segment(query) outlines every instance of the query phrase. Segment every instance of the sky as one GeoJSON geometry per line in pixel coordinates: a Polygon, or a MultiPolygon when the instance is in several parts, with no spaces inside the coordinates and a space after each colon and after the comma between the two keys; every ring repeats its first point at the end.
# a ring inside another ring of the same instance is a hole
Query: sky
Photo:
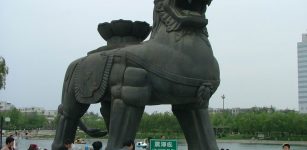
{"type": "MultiPolygon", "coordinates": [[[[0,101],[7,101],[18,107],[27,107],[36,106],[51,110],[55,110],[61,101],[61,93],[64,76],[67,66],[75,59],[85,56],[88,51],[107,44],[97,33],[97,24],[118,19],[123,19],[145,21],[152,24],[153,0],[64,0],[0,0],[0,56],[4,57],[9,68],[6,89],[0,91],[0,101]]],[[[297,65],[297,42],[301,41],[301,33],[307,33],[307,0],[214,0],[207,11],[209,39],[212,45],[215,56],[219,62],[221,74],[221,84],[217,91],[210,100],[210,108],[222,108],[222,102],[221,95],[225,94],[225,108],[242,108],[272,106],[278,109],[291,109],[298,110],[297,65]]],[[[171,110],[169,105],[146,107],[146,111],[150,113],[155,111],[162,112],[171,110]]],[[[99,104],[90,107],[89,111],[98,112],[99,104]]]]}

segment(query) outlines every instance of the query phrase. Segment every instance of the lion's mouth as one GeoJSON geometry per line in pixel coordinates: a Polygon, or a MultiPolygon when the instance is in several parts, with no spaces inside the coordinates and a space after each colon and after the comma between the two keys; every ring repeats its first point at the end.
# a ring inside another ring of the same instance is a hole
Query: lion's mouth
{"type": "Polygon", "coordinates": [[[207,25],[207,21],[204,14],[206,10],[206,5],[208,5],[208,0],[165,0],[164,3],[165,10],[176,20],[182,24],[184,26],[190,26],[203,27],[207,25]]]}
{"type": "Polygon", "coordinates": [[[180,13],[183,15],[193,15],[200,16],[204,13],[206,6],[206,1],[202,0],[176,0],[175,3],[175,9],[180,13]]]}

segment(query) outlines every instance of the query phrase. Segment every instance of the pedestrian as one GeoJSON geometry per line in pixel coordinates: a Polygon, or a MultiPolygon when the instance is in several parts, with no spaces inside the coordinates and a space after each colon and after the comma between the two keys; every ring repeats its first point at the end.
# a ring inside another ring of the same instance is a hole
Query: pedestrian
{"type": "Polygon", "coordinates": [[[103,145],[102,142],[98,141],[96,141],[92,143],[93,150],[101,150],[103,145]]]}
{"type": "Polygon", "coordinates": [[[69,150],[72,150],[73,145],[73,141],[70,139],[66,139],[64,142],[64,147],[69,150]]]}
{"type": "Polygon", "coordinates": [[[128,149],[129,150],[135,150],[135,144],[133,140],[130,140],[126,141],[124,144],[123,142],[123,147],[127,147],[128,149]]]}
{"type": "Polygon", "coordinates": [[[16,148],[16,141],[14,137],[14,135],[10,135],[10,138],[11,136],[14,140],[12,150],[15,150],[16,148]]]}
{"type": "Polygon", "coordinates": [[[283,144],[282,148],[284,149],[282,150],[290,150],[290,144],[286,144],[288,143],[284,144],[283,144]]]}
{"type": "Polygon", "coordinates": [[[29,148],[27,149],[30,150],[39,150],[37,145],[35,144],[30,144],[29,148]]]}
{"type": "Polygon", "coordinates": [[[14,150],[14,146],[13,148],[14,144],[14,140],[15,141],[13,137],[9,136],[6,138],[6,145],[4,147],[3,146],[1,150],[14,150]]]}
{"type": "Polygon", "coordinates": [[[150,148],[150,142],[152,138],[153,137],[147,137],[147,144],[146,142],[147,145],[146,150],[149,150],[150,148]]]}

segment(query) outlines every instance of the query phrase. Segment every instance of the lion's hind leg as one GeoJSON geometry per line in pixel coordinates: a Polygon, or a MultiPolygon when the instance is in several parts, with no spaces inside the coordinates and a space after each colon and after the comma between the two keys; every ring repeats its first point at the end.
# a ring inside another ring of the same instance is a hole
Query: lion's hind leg
{"type": "Polygon", "coordinates": [[[77,61],[76,61],[71,64],[67,70],[64,83],[62,94],[62,102],[60,106],[59,107],[59,112],[58,114],[60,118],[59,117],[59,122],[57,126],[56,132],[54,140],[52,144],[52,150],[64,150],[68,149],[64,147],[64,142],[69,139],[73,141],[75,137],[77,127],[79,123],[80,119],[87,110],[89,106],[89,104],[82,104],[77,101],[75,97],[74,85],[71,79],[72,79],[72,74],[74,70],[77,61]]]}
{"type": "Polygon", "coordinates": [[[62,107],[61,113],[59,113],[59,122],[57,126],[56,132],[53,144],[52,145],[52,150],[66,150],[66,148],[64,148],[64,144],[65,140],[69,140],[68,139],[73,141],[75,137],[77,127],[81,118],[87,110],[89,106],[88,104],[82,104],[76,101],[74,97],[70,96],[66,96],[61,105],[62,107]]]}
{"type": "Polygon", "coordinates": [[[215,138],[215,137],[210,121],[209,117],[208,108],[199,104],[187,104],[183,105],[174,105],[172,106],[172,110],[174,114],[178,120],[183,131],[188,145],[188,149],[191,150],[218,150],[217,144],[215,138]]]}

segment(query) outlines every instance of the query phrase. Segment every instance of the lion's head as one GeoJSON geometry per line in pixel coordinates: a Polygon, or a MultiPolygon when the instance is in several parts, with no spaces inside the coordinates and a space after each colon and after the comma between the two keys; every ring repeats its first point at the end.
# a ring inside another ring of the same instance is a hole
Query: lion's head
{"type": "Polygon", "coordinates": [[[153,35],[156,29],[157,30],[161,24],[162,23],[165,25],[168,32],[173,31],[179,30],[183,28],[201,28],[199,29],[205,28],[208,22],[206,18],[205,17],[205,12],[208,4],[209,6],[212,0],[155,0],[154,14],[153,35]]]}

